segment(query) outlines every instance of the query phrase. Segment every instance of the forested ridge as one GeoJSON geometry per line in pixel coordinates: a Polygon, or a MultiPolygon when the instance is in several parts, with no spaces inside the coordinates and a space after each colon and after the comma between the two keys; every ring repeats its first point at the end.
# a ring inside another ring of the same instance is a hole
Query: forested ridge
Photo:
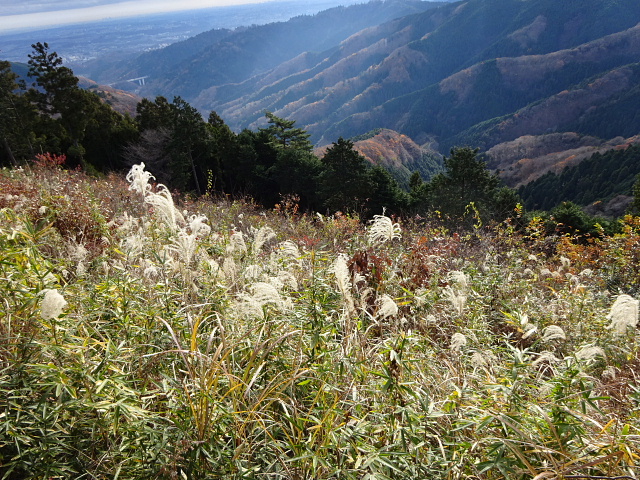
{"type": "Polygon", "coordinates": [[[91,91],[81,89],[74,74],[46,44],[37,43],[29,62],[29,77],[34,81],[30,87],[19,83],[7,62],[2,65],[3,96],[2,133],[3,141],[2,164],[16,166],[37,159],[42,162],[64,162],[67,168],[78,168],[95,173],[122,170],[135,163],[143,162],[156,172],[157,180],[178,191],[204,195],[248,196],[267,207],[291,201],[304,210],[324,212],[353,212],[368,218],[383,211],[399,214],[425,214],[436,210],[445,215],[461,216],[467,203],[474,202],[487,220],[498,220],[511,215],[517,203],[517,197],[513,191],[502,187],[499,179],[488,171],[476,152],[468,148],[452,150],[450,159],[445,159],[445,171],[440,173],[435,165],[427,172],[434,177],[423,179],[419,171],[404,171],[404,190],[385,168],[370,163],[354,149],[352,140],[338,138],[319,159],[313,152],[308,133],[291,121],[266,112],[267,126],[254,131],[246,129],[236,135],[214,111],[205,121],[196,109],[178,96],[171,102],[163,97],[139,101],[135,118],[117,113],[91,91]],[[462,184],[455,202],[451,196],[451,187],[474,179],[473,189],[462,184]]]}
{"type": "Polygon", "coordinates": [[[585,206],[597,201],[605,201],[619,195],[632,196],[635,182],[637,177],[640,173],[640,146],[632,145],[625,148],[612,149],[602,154],[597,153],[575,166],[566,168],[559,173],[550,172],[517,190],[527,208],[545,210],[549,210],[563,201],[570,201],[580,205],[585,206]]]}

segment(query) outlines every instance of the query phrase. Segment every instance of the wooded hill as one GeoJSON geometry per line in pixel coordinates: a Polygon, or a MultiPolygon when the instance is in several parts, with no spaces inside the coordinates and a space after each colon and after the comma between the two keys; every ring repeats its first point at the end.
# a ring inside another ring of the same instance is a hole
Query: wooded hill
{"type": "Polygon", "coordinates": [[[143,55],[127,74],[153,73],[145,94],[180,95],[200,110],[215,110],[234,130],[261,125],[265,109],[285,118],[293,118],[312,135],[313,142],[326,145],[340,136],[350,137],[383,127],[399,131],[420,143],[430,136],[436,135],[445,154],[452,145],[467,144],[485,148],[526,135],[559,131],[574,131],[609,138],[620,135],[628,137],[640,131],[640,119],[628,115],[637,101],[637,68],[634,64],[640,60],[639,36],[640,6],[635,0],[567,2],[560,3],[549,0],[468,0],[427,9],[428,2],[380,2],[326,11],[315,16],[295,18],[288,22],[238,30],[218,39],[212,32],[209,44],[203,35],[181,45],[143,55]],[[400,17],[383,23],[393,15],[400,17]]]}

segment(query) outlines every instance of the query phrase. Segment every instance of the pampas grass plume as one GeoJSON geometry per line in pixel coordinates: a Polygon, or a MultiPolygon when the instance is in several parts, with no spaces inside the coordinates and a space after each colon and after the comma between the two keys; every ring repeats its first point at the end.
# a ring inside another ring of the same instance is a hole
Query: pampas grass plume
{"type": "Polygon", "coordinates": [[[156,178],[150,173],[144,170],[146,164],[142,163],[141,164],[132,166],[125,178],[130,184],[129,189],[133,191],[138,192],[144,196],[153,188],[149,184],[149,180],[156,178]]]}
{"type": "Polygon", "coordinates": [[[607,318],[612,323],[606,328],[613,330],[616,335],[624,335],[629,327],[636,328],[638,321],[639,301],[627,294],[623,294],[618,296],[616,300],[612,306],[607,318]]]}
{"type": "Polygon", "coordinates": [[[393,223],[389,217],[385,216],[383,211],[383,215],[375,215],[369,228],[368,237],[369,243],[374,244],[383,244],[387,242],[390,242],[401,237],[401,226],[397,223],[393,223]]]}
{"type": "Polygon", "coordinates": [[[460,351],[463,347],[467,345],[467,339],[465,335],[461,333],[454,333],[451,338],[450,349],[454,351],[460,351]]]}
{"type": "Polygon", "coordinates": [[[67,303],[63,296],[59,293],[57,289],[48,289],[44,290],[44,297],[41,306],[41,315],[44,320],[55,319],[61,315],[63,310],[67,305],[67,303]]]}
{"type": "Polygon", "coordinates": [[[379,306],[376,317],[379,319],[384,319],[390,317],[396,316],[398,313],[398,307],[394,300],[389,296],[389,295],[385,294],[377,299],[377,303],[379,306]]]}

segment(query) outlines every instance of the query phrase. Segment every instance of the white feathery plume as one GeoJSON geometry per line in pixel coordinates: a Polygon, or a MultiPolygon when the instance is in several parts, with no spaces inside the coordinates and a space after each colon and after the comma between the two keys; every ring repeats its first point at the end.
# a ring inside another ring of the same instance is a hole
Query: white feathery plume
{"type": "Polygon", "coordinates": [[[561,360],[555,356],[552,352],[546,351],[542,351],[544,352],[539,353],[537,358],[531,364],[534,368],[541,364],[548,364],[550,365],[559,363],[561,360]]]}
{"type": "Polygon", "coordinates": [[[208,236],[211,231],[211,227],[205,222],[209,221],[205,215],[191,215],[188,220],[189,229],[192,235],[198,238],[202,238],[208,236]]]}
{"type": "Polygon", "coordinates": [[[355,308],[351,291],[350,273],[347,264],[345,255],[339,255],[334,262],[333,267],[333,272],[336,278],[336,282],[343,297],[346,305],[349,312],[352,312],[355,308]]]}
{"type": "Polygon", "coordinates": [[[339,288],[343,295],[345,295],[349,292],[351,288],[350,279],[350,275],[346,259],[344,255],[339,255],[336,259],[333,265],[333,272],[336,278],[337,283],[339,288]]]}
{"type": "Polygon", "coordinates": [[[137,232],[133,232],[120,241],[120,245],[122,249],[125,253],[131,257],[139,257],[143,250],[144,246],[144,236],[137,232]]]}
{"type": "Polygon", "coordinates": [[[148,279],[155,279],[159,277],[160,272],[158,268],[154,265],[150,263],[144,268],[143,272],[143,276],[148,279]]]}
{"type": "Polygon", "coordinates": [[[476,351],[472,354],[471,358],[471,362],[474,366],[474,368],[490,367],[497,364],[498,360],[494,353],[490,350],[486,350],[482,351],[476,351]]]}
{"type": "Polygon", "coordinates": [[[239,301],[235,305],[236,308],[233,310],[237,311],[240,316],[245,317],[252,317],[260,319],[264,319],[264,311],[261,304],[254,300],[252,296],[247,294],[242,294],[239,301]]]}
{"type": "Polygon", "coordinates": [[[566,335],[563,329],[556,325],[549,325],[543,329],[542,333],[542,337],[541,341],[544,343],[550,342],[554,340],[566,340],[566,335]]]}
{"type": "Polygon", "coordinates": [[[248,288],[249,294],[244,293],[240,295],[240,300],[237,304],[237,309],[241,315],[259,318],[264,318],[264,306],[271,305],[281,310],[287,309],[287,304],[278,291],[277,287],[269,283],[263,282],[257,282],[252,284],[248,288]]]}
{"type": "Polygon", "coordinates": [[[171,193],[165,185],[159,183],[157,192],[148,191],[145,197],[145,202],[153,206],[157,214],[173,232],[177,229],[179,224],[183,224],[185,221],[183,215],[175,207],[171,193]]]}
{"type": "Polygon", "coordinates": [[[271,276],[266,278],[266,282],[275,287],[278,292],[282,291],[284,287],[284,283],[282,281],[279,277],[275,277],[271,276]]]}
{"type": "Polygon", "coordinates": [[[63,310],[67,305],[67,303],[63,296],[59,293],[57,289],[46,289],[41,292],[45,294],[41,304],[41,315],[44,320],[55,319],[61,315],[63,310]]]}
{"type": "Polygon", "coordinates": [[[205,266],[208,270],[208,271],[213,278],[216,279],[221,276],[222,270],[222,269],[218,263],[213,259],[210,258],[205,261],[205,266]]]}
{"type": "Polygon", "coordinates": [[[249,287],[251,294],[253,300],[262,306],[269,305],[273,305],[283,310],[286,306],[285,302],[275,286],[269,283],[263,282],[256,282],[249,287]]]}
{"type": "Polygon", "coordinates": [[[300,253],[298,247],[295,243],[290,240],[286,240],[277,245],[276,252],[279,258],[295,260],[300,257],[300,253]]]}
{"type": "Polygon", "coordinates": [[[450,271],[448,275],[448,279],[450,283],[454,285],[459,292],[465,292],[468,287],[468,281],[467,277],[465,273],[461,271],[450,271]]]}
{"type": "Polygon", "coordinates": [[[238,268],[235,262],[232,257],[225,257],[222,266],[222,270],[227,280],[231,283],[235,282],[238,275],[238,268]]]}
{"type": "Polygon", "coordinates": [[[244,238],[244,234],[240,231],[233,231],[229,239],[229,243],[226,249],[228,253],[246,253],[247,249],[246,244],[244,238]]]}
{"type": "Polygon", "coordinates": [[[397,315],[399,310],[397,305],[393,299],[387,294],[383,294],[383,295],[375,300],[378,306],[376,317],[381,320],[389,317],[393,317],[397,315]]]}
{"type": "Polygon", "coordinates": [[[211,230],[210,226],[205,223],[207,219],[204,215],[192,215],[189,219],[188,228],[179,228],[177,234],[172,240],[171,250],[177,253],[184,264],[189,266],[194,259],[196,254],[199,240],[203,237],[209,235],[211,230]]]}
{"type": "Polygon", "coordinates": [[[244,275],[245,279],[251,280],[255,281],[259,279],[263,272],[263,271],[262,267],[256,264],[251,264],[246,267],[244,271],[244,275]]]}
{"type": "Polygon", "coordinates": [[[129,190],[138,192],[144,196],[153,188],[149,184],[149,180],[156,178],[149,172],[144,171],[145,165],[146,164],[142,163],[141,164],[132,166],[125,178],[130,183],[129,190]]]}
{"type": "Polygon", "coordinates": [[[385,216],[383,210],[383,215],[375,215],[371,222],[371,226],[369,227],[368,238],[370,244],[383,244],[387,242],[390,242],[401,237],[401,226],[397,223],[393,223],[389,217],[385,216]]]}
{"type": "Polygon", "coordinates": [[[459,316],[463,314],[467,298],[466,295],[459,293],[453,289],[449,284],[443,290],[443,292],[450,302],[454,309],[459,316]]]}
{"type": "Polygon", "coordinates": [[[197,247],[196,237],[183,230],[179,230],[176,236],[172,238],[172,243],[169,247],[170,250],[178,254],[179,259],[184,265],[189,266],[194,259],[197,247]]]}
{"type": "Polygon", "coordinates": [[[263,226],[256,232],[253,243],[252,248],[252,254],[257,255],[266,243],[276,238],[276,234],[272,228],[268,226],[263,226]]]}
{"type": "Polygon", "coordinates": [[[294,291],[298,290],[299,288],[298,282],[295,276],[291,272],[282,270],[278,274],[278,278],[281,283],[285,286],[289,288],[294,291]]]}
{"type": "Polygon", "coordinates": [[[606,328],[613,330],[616,335],[620,336],[626,333],[628,328],[636,328],[638,323],[639,301],[626,294],[622,294],[617,297],[616,300],[612,306],[607,318],[612,323],[606,328]]]}
{"type": "Polygon", "coordinates": [[[604,350],[600,347],[596,346],[585,346],[579,350],[575,353],[575,357],[579,360],[586,361],[592,360],[598,357],[606,358],[604,350]]]}
{"type": "Polygon", "coordinates": [[[459,333],[454,333],[451,338],[450,349],[453,351],[459,351],[464,347],[467,345],[467,339],[465,335],[461,333],[457,332],[459,333]]]}

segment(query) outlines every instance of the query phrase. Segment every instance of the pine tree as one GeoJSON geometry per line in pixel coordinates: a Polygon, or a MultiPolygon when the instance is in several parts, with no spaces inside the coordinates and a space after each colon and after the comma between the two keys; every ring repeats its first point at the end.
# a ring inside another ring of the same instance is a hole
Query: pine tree
{"type": "Polygon", "coordinates": [[[324,169],[319,178],[320,194],[324,204],[330,211],[345,210],[353,211],[362,208],[370,194],[370,180],[367,173],[368,165],[366,159],[355,150],[353,143],[341,137],[328,148],[322,160],[324,169]]]}
{"type": "Polygon", "coordinates": [[[264,131],[273,137],[273,145],[277,148],[292,148],[300,150],[304,150],[310,152],[312,151],[312,145],[309,140],[310,135],[303,129],[295,127],[295,120],[288,120],[278,117],[268,110],[265,114],[268,120],[269,125],[264,131]]]}

